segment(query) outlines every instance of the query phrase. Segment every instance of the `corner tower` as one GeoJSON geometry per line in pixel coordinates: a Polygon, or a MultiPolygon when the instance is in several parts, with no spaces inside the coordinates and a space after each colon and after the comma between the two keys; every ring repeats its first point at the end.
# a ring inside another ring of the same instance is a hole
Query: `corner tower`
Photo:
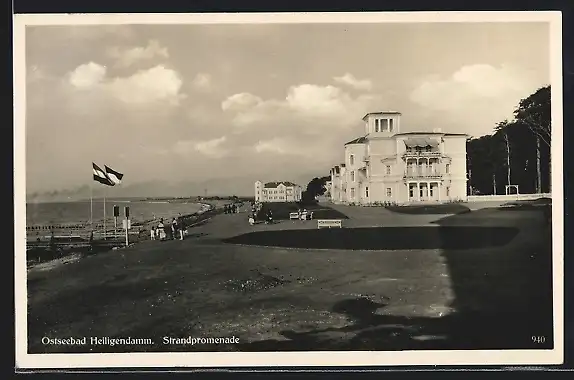
{"type": "Polygon", "coordinates": [[[375,112],[366,114],[363,118],[365,125],[365,133],[367,136],[378,137],[390,137],[400,132],[400,123],[401,113],[399,112],[387,111],[385,112],[375,112]]]}

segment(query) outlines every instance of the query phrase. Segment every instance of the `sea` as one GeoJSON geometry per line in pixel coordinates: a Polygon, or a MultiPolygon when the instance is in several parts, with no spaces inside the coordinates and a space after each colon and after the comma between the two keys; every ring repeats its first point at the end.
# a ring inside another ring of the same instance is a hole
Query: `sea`
{"type": "Polygon", "coordinates": [[[179,215],[187,215],[201,211],[203,207],[201,203],[175,201],[157,201],[137,200],[131,201],[105,200],[105,213],[103,200],[85,201],[56,202],[44,203],[26,203],[26,226],[33,226],[64,224],[85,224],[90,222],[90,215],[93,223],[103,223],[105,214],[106,221],[114,221],[113,213],[114,205],[119,206],[120,215],[118,218],[120,224],[124,218],[124,207],[129,206],[130,221],[135,222],[144,222],[159,218],[169,219],[179,215]]]}

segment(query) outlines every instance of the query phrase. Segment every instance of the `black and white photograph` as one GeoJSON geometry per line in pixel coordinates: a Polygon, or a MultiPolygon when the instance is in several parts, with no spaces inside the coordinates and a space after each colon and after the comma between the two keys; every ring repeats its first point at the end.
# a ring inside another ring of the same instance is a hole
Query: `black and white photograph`
{"type": "Polygon", "coordinates": [[[15,203],[16,367],[29,368],[447,365],[534,365],[563,363],[562,25],[560,12],[527,12],[417,12],[241,14],[39,14],[14,16],[15,127],[15,203]]]}

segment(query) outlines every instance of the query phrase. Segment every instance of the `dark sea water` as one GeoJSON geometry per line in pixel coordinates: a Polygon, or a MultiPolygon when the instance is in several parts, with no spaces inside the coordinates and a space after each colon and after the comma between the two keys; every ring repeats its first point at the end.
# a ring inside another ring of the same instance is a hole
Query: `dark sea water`
{"type": "MultiPolygon", "coordinates": [[[[26,226],[36,225],[59,224],[78,224],[90,222],[90,200],[86,201],[43,203],[27,203],[26,208],[26,226]]],[[[105,213],[107,221],[113,222],[113,206],[116,205],[120,207],[120,215],[118,220],[124,220],[124,207],[129,205],[130,211],[130,219],[134,222],[141,222],[157,218],[170,218],[176,216],[181,213],[183,215],[190,214],[201,210],[201,204],[191,202],[187,203],[178,202],[142,201],[119,201],[107,200],[105,213]]],[[[92,206],[93,223],[99,223],[104,221],[104,204],[102,200],[94,200],[92,206]]]]}

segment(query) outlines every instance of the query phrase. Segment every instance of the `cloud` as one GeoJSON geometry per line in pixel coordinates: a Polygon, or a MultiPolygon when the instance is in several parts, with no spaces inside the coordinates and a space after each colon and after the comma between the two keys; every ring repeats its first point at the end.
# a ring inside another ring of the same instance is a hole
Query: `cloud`
{"type": "Polygon", "coordinates": [[[229,151],[223,147],[224,143],[228,140],[226,136],[221,137],[202,141],[189,140],[185,140],[179,141],[175,144],[174,151],[178,154],[185,156],[197,152],[209,157],[214,158],[221,158],[226,156],[229,152],[229,151]]]}
{"type": "Polygon", "coordinates": [[[180,91],[182,84],[182,80],[177,72],[162,65],[159,65],[147,70],[140,70],[131,76],[122,78],[115,78],[107,84],[109,91],[118,99],[129,104],[143,104],[163,101],[177,105],[184,96],[180,91]]]}
{"type": "Polygon", "coordinates": [[[288,88],[286,98],[282,100],[271,99],[265,100],[255,95],[248,93],[239,93],[231,96],[222,102],[222,109],[233,114],[233,124],[239,127],[255,126],[265,124],[270,127],[281,123],[285,120],[293,121],[299,124],[316,123],[312,129],[316,131],[321,124],[328,125],[333,129],[348,127],[355,124],[367,111],[380,101],[380,97],[373,95],[361,95],[357,97],[353,97],[339,88],[332,86],[322,86],[311,84],[302,84],[288,88]]]}
{"type": "Polygon", "coordinates": [[[269,140],[259,141],[254,145],[253,150],[257,153],[263,153],[284,155],[307,156],[313,154],[314,150],[307,149],[307,147],[302,145],[298,142],[294,140],[290,140],[285,138],[273,138],[269,140]]]}
{"type": "Polygon", "coordinates": [[[143,105],[161,102],[174,105],[178,105],[180,100],[186,96],[180,92],[182,85],[182,80],[179,73],[162,65],[158,65],[149,69],[136,71],[132,76],[110,78],[106,77],[106,67],[96,63],[90,62],[79,66],[69,74],[69,83],[72,87],[77,89],[98,91],[101,94],[105,94],[125,104],[138,105],[143,105]]]}
{"type": "Polygon", "coordinates": [[[74,70],[70,73],[69,77],[69,81],[71,85],[77,88],[82,89],[90,88],[102,82],[106,74],[106,67],[93,62],[88,62],[90,63],[80,65],[74,70]]]}
{"type": "Polygon", "coordinates": [[[198,73],[194,79],[192,83],[192,84],[196,89],[205,90],[209,90],[211,87],[212,82],[211,81],[211,76],[208,74],[202,73],[198,73]]]}
{"type": "Polygon", "coordinates": [[[263,100],[256,96],[249,93],[239,93],[229,97],[222,102],[221,106],[222,110],[227,111],[239,111],[254,107],[263,102],[263,100]]]}
{"type": "Polygon", "coordinates": [[[356,78],[350,73],[347,73],[342,76],[333,78],[335,82],[349,86],[354,88],[358,90],[367,90],[367,91],[372,89],[373,85],[371,81],[367,79],[360,80],[356,78]]]}
{"type": "Polygon", "coordinates": [[[461,67],[449,77],[444,78],[436,77],[428,78],[410,92],[410,100],[417,105],[423,107],[421,112],[426,113],[429,118],[440,119],[452,125],[452,130],[479,135],[491,133],[496,123],[506,118],[512,118],[512,113],[519,101],[540,86],[529,72],[509,65],[504,65],[497,67],[484,64],[474,64],[461,67]]]}
{"type": "Polygon", "coordinates": [[[116,67],[127,68],[141,61],[148,61],[157,58],[162,58],[166,59],[169,58],[168,48],[162,47],[157,40],[149,40],[147,46],[143,47],[121,48],[116,46],[107,50],[107,55],[115,60],[116,60],[116,67]]]}

